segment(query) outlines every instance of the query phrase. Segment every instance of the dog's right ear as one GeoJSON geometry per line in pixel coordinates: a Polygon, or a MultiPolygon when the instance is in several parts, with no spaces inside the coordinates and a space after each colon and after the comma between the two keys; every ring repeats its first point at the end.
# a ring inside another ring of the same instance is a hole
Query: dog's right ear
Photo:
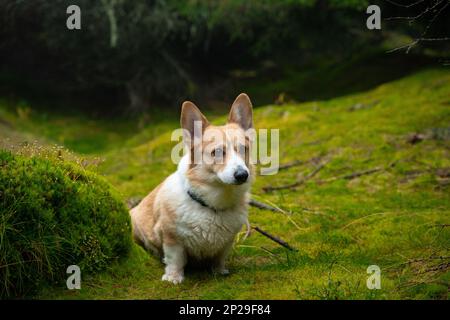
{"type": "Polygon", "coordinates": [[[180,124],[183,129],[184,141],[190,144],[190,141],[193,141],[195,137],[200,138],[206,128],[210,124],[206,118],[197,107],[195,104],[189,101],[185,101],[182,105],[180,124]]]}
{"type": "Polygon", "coordinates": [[[239,125],[244,131],[253,128],[253,119],[252,104],[247,94],[241,93],[235,100],[231,108],[229,115],[228,122],[231,123],[235,123],[239,125]]]}

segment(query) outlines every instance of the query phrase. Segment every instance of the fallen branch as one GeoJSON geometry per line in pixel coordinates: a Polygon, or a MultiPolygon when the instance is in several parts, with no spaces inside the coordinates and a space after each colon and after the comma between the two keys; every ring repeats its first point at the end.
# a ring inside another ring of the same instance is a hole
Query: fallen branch
{"type": "MultiPolygon", "coordinates": [[[[450,256],[430,255],[432,256],[427,257],[411,259],[408,259],[407,261],[389,266],[386,267],[386,269],[393,269],[408,266],[413,266],[419,264],[422,266],[427,263],[432,261],[439,260],[444,261],[444,263],[448,263],[448,261],[446,262],[443,260],[449,260],[450,256]]],[[[438,262],[441,263],[443,262],[438,262]]]]}
{"type": "Polygon", "coordinates": [[[366,175],[369,175],[383,170],[385,168],[380,167],[376,167],[376,168],[369,169],[361,171],[357,171],[352,173],[340,176],[337,176],[326,179],[319,181],[319,183],[328,182],[337,180],[342,179],[351,180],[358,177],[366,175]]]}
{"type": "Polygon", "coordinates": [[[333,177],[319,181],[317,183],[321,183],[333,181],[341,179],[350,180],[366,175],[368,175],[382,171],[383,171],[396,165],[396,161],[395,161],[385,167],[377,167],[360,171],[352,172],[353,173],[333,177]]]}
{"type": "Polygon", "coordinates": [[[284,164],[280,165],[278,169],[280,172],[280,170],[284,170],[295,166],[299,166],[304,164],[309,161],[295,160],[294,161],[284,164]]]}
{"type": "Polygon", "coordinates": [[[446,270],[450,268],[450,264],[449,262],[445,262],[436,266],[428,268],[424,271],[420,273],[424,274],[423,273],[438,271],[441,271],[446,270]]]}
{"type": "Polygon", "coordinates": [[[275,242],[291,251],[296,251],[298,250],[292,247],[286,242],[270,234],[256,226],[253,227],[253,229],[263,235],[275,242]]]}
{"type": "Polygon", "coordinates": [[[398,266],[409,265],[414,263],[430,261],[435,260],[446,260],[450,258],[449,256],[430,256],[430,257],[414,259],[411,259],[405,262],[399,264],[398,266]]]}
{"type": "MultiPolygon", "coordinates": [[[[288,219],[298,230],[302,230],[304,228],[302,228],[293,220],[291,216],[293,214],[290,212],[288,212],[279,207],[274,203],[269,201],[270,200],[266,200],[270,205],[270,207],[274,208],[276,211],[277,212],[284,214],[288,219]]],[[[261,207],[264,206],[265,209],[266,204],[262,202],[262,206],[260,206],[261,203],[257,201],[253,201],[256,207],[261,207]],[[258,203],[257,205],[255,204],[258,203]]],[[[254,194],[253,196],[255,196],[254,194]]],[[[270,208],[269,210],[271,210],[270,208]]]]}
{"type": "Polygon", "coordinates": [[[299,160],[299,159],[289,162],[285,164],[281,164],[277,169],[277,171],[285,170],[296,166],[300,166],[309,163],[313,162],[317,162],[321,159],[320,155],[319,157],[314,157],[307,160],[299,160]]]}
{"type": "Polygon", "coordinates": [[[311,163],[315,163],[315,164],[319,163],[323,156],[316,156],[306,160],[295,160],[291,162],[284,164],[280,165],[278,169],[278,171],[291,168],[291,167],[298,166],[305,164],[311,163]]]}
{"type": "Polygon", "coordinates": [[[325,161],[320,164],[312,171],[309,174],[302,178],[291,184],[279,186],[269,186],[263,187],[263,191],[265,192],[269,192],[277,190],[290,189],[294,189],[299,186],[303,184],[310,179],[316,175],[326,164],[326,162],[325,161]]]}
{"type": "Polygon", "coordinates": [[[249,205],[263,210],[267,210],[275,212],[285,213],[284,211],[280,209],[256,200],[252,199],[249,201],[249,205]]]}

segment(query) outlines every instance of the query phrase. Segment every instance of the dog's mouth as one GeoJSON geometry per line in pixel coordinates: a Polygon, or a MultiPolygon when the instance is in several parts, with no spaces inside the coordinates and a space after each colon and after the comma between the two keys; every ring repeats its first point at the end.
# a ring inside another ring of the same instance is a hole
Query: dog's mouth
{"type": "Polygon", "coordinates": [[[248,180],[244,181],[236,181],[230,184],[233,185],[240,185],[244,184],[248,182],[248,180]]]}
{"type": "Polygon", "coordinates": [[[249,182],[250,178],[249,178],[244,181],[232,180],[234,181],[224,181],[218,177],[218,179],[217,179],[220,184],[225,185],[234,186],[238,186],[243,185],[249,182]]]}

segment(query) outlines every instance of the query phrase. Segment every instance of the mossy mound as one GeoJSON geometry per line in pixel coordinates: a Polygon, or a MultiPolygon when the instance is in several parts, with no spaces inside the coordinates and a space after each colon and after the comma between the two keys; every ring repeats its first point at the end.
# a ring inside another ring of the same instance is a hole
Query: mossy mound
{"type": "Polygon", "coordinates": [[[58,282],[68,277],[65,269],[70,265],[77,265],[81,268],[82,276],[85,272],[90,273],[103,269],[107,264],[128,252],[131,246],[129,214],[126,207],[107,182],[73,163],[61,160],[36,156],[28,157],[13,154],[6,151],[0,151],[0,297],[19,297],[33,294],[41,285],[58,282]]]}

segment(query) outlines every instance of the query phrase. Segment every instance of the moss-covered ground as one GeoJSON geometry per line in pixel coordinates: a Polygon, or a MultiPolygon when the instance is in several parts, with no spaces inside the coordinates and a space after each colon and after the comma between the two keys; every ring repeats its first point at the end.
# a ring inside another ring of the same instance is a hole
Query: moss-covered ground
{"type": "MultiPolygon", "coordinates": [[[[274,212],[251,207],[250,212],[251,224],[281,238],[298,250],[290,251],[256,232],[236,242],[229,261],[231,275],[224,277],[201,271],[188,271],[185,283],[177,286],[161,281],[164,265],[135,245],[129,257],[110,266],[106,272],[82,278],[82,290],[67,290],[64,285],[43,289],[37,297],[51,299],[303,299],[448,299],[450,277],[450,191],[450,71],[443,69],[428,69],[394,81],[388,82],[366,91],[326,100],[291,104],[256,106],[254,122],[257,128],[280,128],[280,161],[282,165],[301,160],[299,164],[279,171],[276,175],[258,176],[252,190],[255,199],[280,208],[282,212],[274,212]],[[369,290],[366,285],[367,267],[375,264],[381,269],[381,290],[369,290]],[[267,191],[266,186],[279,187],[296,181],[302,181],[296,188],[267,191]],[[316,174],[308,175],[319,167],[316,174]]],[[[134,120],[95,120],[76,115],[68,116],[37,112],[24,102],[14,103],[2,101],[0,111],[0,136],[5,147],[12,148],[24,140],[42,145],[60,144],[69,149],[92,170],[104,176],[122,196],[124,201],[144,196],[177,167],[170,161],[170,152],[175,142],[170,141],[171,131],[178,127],[178,114],[174,112],[160,119],[149,118],[141,123],[134,120]]],[[[225,121],[225,111],[222,116],[213,115],[213,121],[219,123],[225,121]]]]}

